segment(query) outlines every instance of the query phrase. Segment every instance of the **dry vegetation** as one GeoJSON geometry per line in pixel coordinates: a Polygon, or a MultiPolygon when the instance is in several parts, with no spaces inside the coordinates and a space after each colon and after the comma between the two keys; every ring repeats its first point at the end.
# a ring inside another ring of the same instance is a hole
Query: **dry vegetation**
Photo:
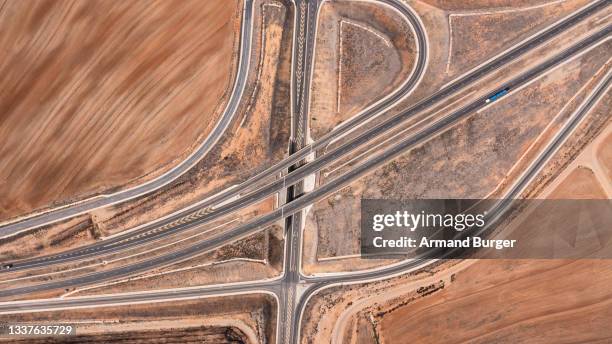
{"type": "Polygon", "coordinates": [[[0,221],[50,206],[55,206],[152,178],[184,158],[212,129],[227,100],[235,73],[241,6],[239,0],[223,1],[88,1],[82,2],[54,1],[4,1],[0,14],[0,44],[3,48],[0,70],[3,76],[0,82],[0,163],[3,167],[0,178],[3,196],[0,202],[0,221]]]}
{"type": "Polygon", "coordinates": [[[132,276],[127,279],[102,284],[96,287],[84,287],[71,291],[70,295],[89,295],[153,290],[189,287],[213,284],[240,282],[265,279],[278,276],[282,268],[283,242],[283,231],[281,226],[274,226],[271,228],[213,251],[177,264],[153,270],[144,274],[132,276]]]}
{"type": "Polygon", "coordinates": [[[101,235],[96,226],[89,215],[83,215],[62,222],[53,226],[44,227],[37,231],[26,235],[19,235],[15,237],[0,239],[0,260],[9,260],[56,252],[87,243],[92,243],[101,235]]]}
{"type": "Polygon", "coordinates": [[[513,7],[516,11],[511,10],[484,12],[479,11],[468,13],[450,13],[449,21],[451,36],[451,42],[448,73],[450,77],[465,72],[499,52],[510,47],[539,30],[548,26],[568,14],[589,3],[587,0],[572,0],[553,3],[546,6],[513,7]]]}
{"type": "Polygon", "coordinates": [[[311,98],[311,119],[310,128],[313,139],[319,137],[367,106],[391,92],[408,78],[415,63],[416,53],[415,39],[408,23],[398,14],[387,7],[366,3],[340,1],[324,3],[320,13],[316,42],[311,98]]]}
{"type": "MultiPolygon", "coordinates": [[[[305,343],[334,337],[338,342],[355,343],[437,342],[448,343],[513,343],[520,342],[541,343],[610,342],[612,332],[607,324],[612,320],[610,309],[612,273],[612,266],[609,260],[533,260],[455,260],[431,265],[426,269],[381,281],[326,289],[313,298],[306,309],[302,331],[305,343]]],[[[612,125],[609,121],[610,96],[602,100],[590,114],[584,124],[563,147],[580,147],[580,150],[561,150],[552,161],[550,170],[545,170],[537,181],[537,185],[548,185],[532,196],[540,198],[609,198],[612,193],[604,190],[612,181],[603,174],[596,171],[612,125]],[[608,119],[604,124],[598,120],[600,115],[608,119]]],[[[522,226],[522,230],[529,230],[529,226],[522,226]]]]}
{"type": "MultiPolygon", "coordinates": [[[[429,51],[427,71],[414,91],[391,109],[381,114],[368,123],[369,128],[408,108],[455,79],[457,75],[447,75],[447,68],[452,67],[447,65],[449,58],[451,44],[449,35],[450,31],[448,20],[448,15],[455,12],[443,10],[421,1],[410,1],[409,5],[416,11],[423,23],[424,28],[429,38],[428,43],[429,51]]],[[[471,86],[460,96],[449,97],[443,102],[449,105],[455,100],[486,89],[490,89],[491,85],[498,85],[500,80],[504,80],[518,71],[540,63],[542,59],[560,51],[565,47],[597,29],[603,28],[612,9],[609,8],[598,12],[585,21],[578,24],[568,32],[559,35],[547,43],[526,54],[523,58],[517,59],[483,79],[482,83],[471,86]]],[[[334,145],[342,144],[362,133],[364,129],[358,129],[337,141],[334,145]]],[[[538,28],[533,28],[526,36],[533,35],[538,28]]],[[[499,53],[509,46],[505,46],[496,51],[491,55],[499,53]]],[[[485,60],[493,56],[480,56],[477,57],[485,60]]],[[[515,9],[508,9],[514,12],[515,9]]],[[[475,34],[469,31],[470,35],[475,34]]]]}
{"type": "Polygon", "coordinates": [[[555,2],[555,0],[419,0],[431,5],[445,10],[454,11],[479,10],[490,10],[494,9],[501,10],[505,10],[531,6],[546,5],[555,2]]]}
{"type": "MultiPolygon", "coordinates": [[[[515,167],[518,162],[528,165],[539,146],[529,155],[524,155],[535,141],[548,142],[541,137],[549,138],[562,121],[559,121],[546,132],[544,130],[566,105],[561,119],[565,120],[578,103],[572,98],[587,82],[589,87],[580,92],[586,95],[607,69],[602,67],[607,60],[610,43],[605,43],[545,76],[484,110],[479,111],[428,142],[410,151],[325,200],[315,204],[308,215],[305,237],[306,254],[316,254],[317,259],[359,255],[360,198],[380,198],[403,199],[426,198],[484,198],[500,186],[511,182],[515,176],[509,173],[514,167],[518,173],[523,169],[515,167]]],[[[311,266],[306,269],[335,269],[341,266],[353,268],[360,265],[355,261],[346,260],[341,264],[335,264],[325,261],[317,268],[311,266]]],[[[347,170],[350,165],[327,176],[323,173],[318,179],[321,184],[336,174],[347,170]]],[[[364,261],[365,266],[371,266],[374,262],[364,261]]]]}
{"type": "MultiPolygon", "coordinates": [[[[92,285],[83,285],[66,289],[57,289],[9,298],[14,299],[54,297],[77,293],[97,293],[110,291],[121,292],[127,290],[148,290],[154,287],[161,288],[203,285],[214,283],[234,282],[266,278],[277,276],[282,268],[283,234],[281,225],[275,225],[258,233],[208,252],[199,252],[190,258],[146,271],[134,272],[128,277],[119,277],[112,280],[104,280],[92,285]]],[[[166,236],[145,244],[133,246],[129,248],[64,263],[24,270],[4,272],[0,283],[0,288],[14,288],[69,279],[97,272],[101,272],[126,266],[188,248],[196,243],[208,240],[253,218],[272,211],[273,202],[268,200],[262,203],[242,210],[210,223],[194,227],[180,233],[166,236]]]]}
{"type": "MultiPolygon", "coordinates": [[[[274,1],[256,1],[253,34],[254,40],[251,61],[251,70],[238,115],[226,133],[205,159],[199,163],[188,173],[169,185],[147,196],[141,197],[127,202],[91,212],[91,217],[84,217],[83,221],[90,225],[75,239],[70,236],[56,246],[65,249],[90,243],[95,239],[87,231],[94,233],[98,236],[105,237],[161,217],[190,205],[241,181],[263,169],[286,155],[288,138],[289,120],[288,106],[285,106],[289,98],[291,26],[291,13],[281,3],[274,1]]],[[[41,248],[49,248],[47,244],[54,233],[65,230],[67,225],[51,225],[22,235],[0,248],[2,252],[10,251],[10,246],[26,242],[26,247],[33,247],[38,255],[41,248]]],[[[27,255],[24,251],[20,256],[27,255]]]]}
{"type": "MultiPolygon", "coordinates": [[[[382,343],[392,343],[399,339],[421,342],[440,341],[447,343],[458,343],[468,341],[475,343],[487,343],[493,340],[500,343],[530,342],[535,343],[608,342],[612,336],[612,332],[606,324],[612,320],[609,302],[612,298],[609,285],[612,281],[612,266],[609,260],[478,260],[466,268],[452,275],[452,282],[445,285],[443,290],[421,299],[412,299],[409,305],[398,303],[398,299],[376,307],[378,333],[382,343]],[[403,330],[410,322],[410,331],[403,330]]],[[[548,199],[607,199],[612,195],[603,190],[603,184],[612,185],[612,179],[602,179],[595,176],[591,168],[596,168],[598,156],[594,154],[605,144],[605,135],[601,135],[585,148],[578,157],[562,157],[573,162],[542,193],[548,199]]],[[[520,228],[529,230],[530,226],[523,223],[520,228]]],[[[612,126],[608,124],[606,132],[612,131],[612,126]]],[[[609,108],[609,103],[603,106],[609,108]]]]}
{"type": "MultiPolygon", "coordinates": [[[[185,342],[210,343],[204,339],[218,339],[220,343],[275,343],[276,303],[269,295],[253,294],[232,297],[204,298],[192,300],[177,300],[164,302],[101,307],[44,312],[3,315],[3,321],[14,323],[58,323],[59,319],[64,323],[77,323],[77,334],[83,337],[72,337],[90,340],[96,343],[106,343],[109,337],[121,343],[139,339],[143,342],[164,343],[170,340],[177,342],[185,342]]],[[[0,338],[0,343],[10,342],[15,339],[0,338]]],[[[56,343],[48,339],[38,343],[56,343]]],[[[32,343],[29,338],[22,342],[32,343]]],[[[82,341],[73,341],[73,343],[82,343],[82,341]]]]}

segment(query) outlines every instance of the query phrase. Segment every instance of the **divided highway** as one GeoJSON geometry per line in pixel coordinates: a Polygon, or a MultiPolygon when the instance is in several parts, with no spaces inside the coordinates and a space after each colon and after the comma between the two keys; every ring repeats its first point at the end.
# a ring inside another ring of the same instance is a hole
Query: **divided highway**
{"type": "Polygon", "coordinates": [[[170,183],[185,173],[198,162],[207,155],[210,150],[220,139],[234,118],[245,88],[250,62],[252,30],[252,10],[253,0],[244,0],[241,30],[239,64],[234,86],[227,105],[218,122],[211,132],[194,152],[185,160],[170,170],[153,180],[132,188],[112,194],[97,196],[66,207],[54,209],[43,213],[31,216],[25,219],[0,226],[0,238],[11,236],[26,230],[38,227],[82,214],[95,209],[129,200],[155,191],[170,183]]]}
{"type": "MultiPolygon", "coordinates": [[[[297,182],[312,172],[312,168],[298,173],[299,169],[282,178],[267,184],[261,185],[304,159],[312,152],[323,148],[336,137],[356,128],[363,122],[394,105],[413,89],[425,70],[427,57],[427,51],[425,34],[416,15],[402,5],[398,5],[390,0],[384,0],[384,2],[395,4],[407,18],[414,27],[416,34],[419,54],[414,72],[404,84],[390,96],[371,107],[362,113],[346,121],[344,125],[325,135],[320,139],[298,151],[292,155],[237,186],[212,197],[196,207],[179,212],[166,219],[160,220],[147,225],[140,229],[100,242],[53,255],[20,261],[15,263],[12,270],[44,266],[95,256],[141,245],[158,239],[163,236],[173,234],[213,220],[261,200],[270,195],[282,191],[285,187],[297,182]],[[202,212],[201,218],[188,223],[180,223],[182,219],[197,212],[202,212]],[[234,198],[237,194],[241,197],[237,200],[233,201],[212,210],[211,207],[217,204],[224,203],[234,198]],[[172,228],[162,231],[154,230],[164,226],[172,228]]],[[[346,144],[352,146],[351,150],[363,143],[363,138],[359,141],[352,141],[346,144]]],[[[329,160],[332,156],[317,164],[321,166],[329,160]]],[[[334,154],[333,158],[338,158],[340,154],[334,154]]]]}
{"type": "MultiPolygon", "coordinates": [[[[248,293],[260,293],[278,295],[279,291],[279,279],[268,281],[259,281],[228,285],[219,285],[188,289],[114,295],[82,297],[62,299],[48,299],[43,301],[28,301],[6,302],[0,303],[0,314],[98,306],[150,302],[159,302],[178,299],[225,296],[248,293]]],[[[298,343],[302,316],[307,303],[313,295],[324,289],[344,284],[353,284],[385,279],[422,268],[430,264],[435,260],[411,260],[386,268],[364,272],[358,272],[346,275],[323,277],[303,277],[302,283],[308,283],[307,287],[304,292],[299,298],[296,308],[297,316],[292,324],[279,323],[276,327],[291,326],[293,335],[288,343],[298,343]]],[[[612,81],[612,74],[607,75],[574,113],[566,124],[523,175],[512,187],[506,195],[508,202],[497,205],[493,212],[498,214],[502,213],[536,175],[605,93],[609,91],[612,81]]],[[[481,106],[487,102],[484,98],[481,106]]]]}
{"type": "MultiPolygon", "coordinates": [[[[399,114],[366,131],[362,134],[320,157],[308,164],[297,169],[286,176],[243,195],[238,199],[219,207],[191,222],[176,225],[167,230],[153,232],[154,229],[173,223],[197,210],[205,209],[216,202],[223,202],[255,185],[259,185],[261,181],[281,172],[293,164],[303,159],[312,151],[322,148],[332,140],[335,135],[341,135],[355,127],[358,123],[388,108],[393,102],[401,98],[401,94],[394,94],[385,106],[381,103],[350,121],[346,121],[347,125],[338,128],[321,139],[237,187],[212,198],[195,209],[191,209],[165,220],[159,221],[131,233],[124,234],[108,240],[56,255],[38,258],[15,263],[14,269],[23,269],[65,262],[117,251],[156,240],[163,236],[182,231],[213,220],[254,203],[276,192],[280,192],[286,187],[323,168],[329,163],[349,154],[360,146],[392,129],[414,115],[458,92],[483,76],[513,61],[519,56],[549,40],[557,34],[569,28],[578,22],[606,6],[610,3],[601,0],[592,4],[509,50],[399,114]]],[[[408,91],[412,86],[409,81],[403,91],[408,91]]],[[[418,20],[413,15],[413,24],[418,24],[418,20]]],[[[283,208],[279,208],[275,212],[284,212],[283,208]]],[[[419,66],[413,76],[415,81],[419,66]]],[[[420,52],[425,51],[419,43],[420,52]]],[[[410,10],[404,10],[409,16],[410,10]]],[[[425,38],[420,41],[425,45],[425,38]]],[[[285,211],[284,217],[290,214],[285,211]]]]}
{"type": "MultiPolygon", "coordinates": [[[[47,290],[80,286],[123,277],[180,261],[217,248],[221,246],[252,234],[279,220],[297,212],[313,203],[326,197],[377,167],[400,155],[408,149],[436,135],[467,115],[487,105],[488,96],[483,96],[462,108],[433,123],[423,130],[407,138],[373,158],[366,161],[344,174],[315,189],[292,202],[284,205],[274,211],[205,241],[199,242],[187,248],[125,266],[69,279],[19,288],[7,289],[0,291],[0,297],[5,297],[25,294],[47,290]]],[[[593,45],[608,37],[612,31],[611,25],[576,44],[542,64],[524,73],[502,86],[512,89],[528,82],[583,50],[589,46],[593,45]]],[[[308,169],[313,163],[303,166],[308,169]]],[[[492,89],[487,94],[493,93],[496,89],[492,89]]],[[[316,172],[311,170],[308,174],[316,172]]]]}

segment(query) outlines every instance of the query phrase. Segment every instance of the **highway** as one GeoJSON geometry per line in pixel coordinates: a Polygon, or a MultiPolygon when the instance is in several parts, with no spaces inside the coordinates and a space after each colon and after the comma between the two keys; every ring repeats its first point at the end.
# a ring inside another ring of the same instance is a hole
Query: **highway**
{"type": "MultiPolygon", "coordinates": [[[[289,151],[290,157],[306,145],[309,126],[309,118],[311,77],[314,66],[315,35],[319,10],[322,4],[322,0],[295,0],[294,4],[296,11],[293,64],[292,77],[293,82],[292,93],[292,117],[291,136],[289,144],[289,151]]],[[[285,221],[285,234],[283,270],[283,276],[278,294],[278,324],[293,322],[295,299],[295,284],[297,275],[292,265],[299,253],[299,229],[297,224],[301,222],[301,212],[287,217],[285,221]]],[[[303,182],[299,181],[293,185],[283,186],[284,190],[279,191],[286,194],[285,203],[291,202],[303,192],[303,182]]],[[[277,326],[277,336],[280,342],[287,342],[291,335],[290,328],[283,326],[277,326]]],[[[289,174],[305,164],[306,160],[300,160],[288,168],[289,174]]]]}
{"type": "MultiPolygon", "coordinates": [[[[503,88],[514,89],[520,87],[583,50],[610,36],[612,28],[608,26],[605,30],[597,32],[543,63],[527,71],[505,84],[492,87],[482,97],[436,121],[423,130],[405,138],[379,155],[363,162],[350,171],[335,178],[327,183],[263,216],[206,241],[197,243],[189,248],[127,266],[62,281],[0,291],[0,297],[14,296],[38,291],[84,285],[129,275],[182,260],[252,234],[268,225],[300,211],[309,205],[326,197],[377,167],[402,154],[408,149],[434,136],[468,115],[487,105],[487,96],[503,88]]],[[[0,314],[14,312],[146,302],[158,302],[163,300],[250,293],[268,293],[280,297],[278,329],[290,329],[283,337],[287,343],[297,343],[302,314],[309,299],[319,291],[339,284],[356,283],[383,279],[425,267],[433,260],[414,260],[371,271],[322,277],[301,276],[299,270],[301,231],[287,231],[283,276],[272,280],[247,282],[229,285],[218,285],[199,288],[105,296],[0,303],[0,314]],[[294,288],[300,284],[308,287],[298,298],[294,288]],[[289,304],[289,313],[284,309],[289,304]]],[[[256,189],[243,195],[237,200],[215,208],[195,221],[176,226],[159,234],[146,235],[143,241],[124,242],[120,240],[101,243],[107,251],[101,249],[93,255],[129,247],[154,240],[160,236],[178,232],[233,212],[265,196],[278,192],[346,156],[356,148],[369,142],[395,127],[406,119],[459,91],[488,73],[492,72],[546,41],[606,5],[607,1],[598,1],[583,10],[482,66],[415,105],[307,164],[296,169],[282,178],[264,186],[258,184],[256,189]]],[[[568,122],[509,191],[504,201],[497,204],[490,214],[491,218],[501,215],[556,151],[594,105],[610,87],[611,77],[607,76],[581,105],[568,122]]],[[[84,254],[32,261],[23,265],[14,265],[18,269],[68,261],[89,256],[84,254]]],[[[281,171],[317,149],[316,142],[297,151],[298,157],[294,155],[280,163],[281,171]]],[[[228,191],[230,195],[247,190],[252,190],[252,186],[228,191]]],[[[359,120],[374,116],[378,112],[366,112],[359,120]]],[[[220,199],[200,208],[209,207],[220,199]]],[[[349,125],[338,129],[350,130],[349,125]]],[[[126,236],[122,240],[133,236],[135,232],[126,236]]],[[[378,111],[386,110],[392,103],[378,111]]],[[[330,140],[337,134],[330,133],[330,140]]]]}
{"type": "Polygon", "coordinates": [[[316,14],[320,3],[319,0],[295,0],[294,4],[296,16],[294,23],[294,47],[292,77],[292,131],[291,129],[292,136],[290,146],[290,154],[304,147],[306,140],[306,131],[308,119],[307,111],[309,99],[309,90],[312,65],[312,59],[314,40],[314,34],[316,22],[316,14]]]}
{"type": "MultiPolygon", "coordinates": [[[[285,187],[298,182],[308,175],[312,173],[313,167],[322,166],[331,160],[341,157],[340,150],[309,168],[294,171],[282,179],[275,180],[268,184],[262,184],[292,166],[297,164],[313,151],[323,148],[335,137],[354,129],[369,118],[389,108],[401,99],[415,87],[426,67],[426,43],[425,34],[415,14],[407,9],[402,4],[401,9],[415,29],[420,55],[417,60],[414,72],[402,86],[387,98],[375,104],[360,114],[345,122],[344,126],[337,128],[312,144],[301,149],[280,162],[242,183],[237,187],[225,191],[209,199],[196,207],[181,211],[166,219],[154,222],[135,231],[93,244],[70,250],[54,255],[24,260],[14,264],[13,270],[30,268],[67,262],[130,248],[157,240],[161,237],[179,232],[213,220],[261,200],[274,193],[283,191],[285,187]],[[181,219],[199,211],[203,215],[189,226],[180,223],[181,219]],[[216,204],[224,203],[238,195],[243,195],[237,200],[228,203],[209,212],[209,208],[216,204]],[[172,226],[168,230],[156,231],[156,229],[165,226],[172,226]]],[[[360,137],[358,141],[350,141],[345,144],[343,150],[347,154],[372,138],[377,136],[375,131],[367,135],[360,137]]],[[[395,2],[384,0],[386,2],[395,4],[395,2]]]]}
{"type": "Polygon", "coordinates": [[[14,235],[25,230],[38,227],[82,214],[95,209],[122,202],[145,195],[159,189],[175,180],[185,173],[206,156],[210,150],[220,139],[234,118],[245,88],[250,64],[252,29],[252,10],[253,0],[245,0],[241,27],[240,52],[238,70],[232,92],[225,110],[211,132],[197,148],[183,161],[158,177],[139,186],[111,194],[99,196],[82,201],[70,206],[55,209],[29,217],[25,219],[0,226],[0,238],[14,235]]]}
{"type": "MultiPolygon", "coordinates": [[[[536,47],[593,13],[607,5],[607,1],[598,1],[515,47],[511,49],[430,96],[420,101],[408,109],[369,129],[357,137],[317,158],[306,166],[302,166],[284,177],[260,187],[249,193],[243,195],[238,199],[203,215],[189,224],[180,224],[163,231],[152,231],[158,228],[176,222],[182,217],[187,216],[194,211],[190,209],[168,219],[156,222],[141,229],[101,242],[55,255],[33,259],[15,263],[14,269],[23,269],[65,262],[117,251],[157,240],[161,237],[182,231],[213,220],[256,202],[276,192],[280,192],[287,186],[297,183],[305,177],[316,172],[330,163],[347,155],[400,124],[407,119],[458,92],[483,76],[514,60],[519,56],[536,47]],[[139,236],[137,239],[130,239],[139,236]]],[[[303,159],[313,150],[319,149],[329,142],[335,134],[340,135],[356,126],[358,121],[362,121],[376,114],[376,112],[367,112],[354,118],[354,124],[350,121],[311,145],[307,146],[271,168],[233,189],[229,190],[201,205],[196,210],[204,209],[215,202],[221,202],[233,197],[236,193],[260,184],[261,180],[269,178],[268,172],[276,174],[303,159]]],[[[383,111],[389,107],[384,107],[385,101],[372,108],[371,111],[383,111]]],[[[401,93],[388,98],[392,102],[401,99],[401,93]]],[[[409,81],[403,91],[408,91],[411,85],[409,81]]]]}
{"type": "MultiPolygon", "coordinates": [[[[492,229],[491,225],[507,211],[514,201],[550,159],[603,95],[610,90],[612,83],[612,74],[608,73],[595,89],[579,107],[564,126],[519,179],[509,190],[501,202],[496,203],[488,213],[487,225],[474,235],[481,236],[487,231],[492,229]]],[[[308,300],[319,291],[335,286],[350,284],[362,283],[390,278],[405,273],[423,268],[439,259],[445,259],[441,257],[435,259],[423,257],[423,259],[409,260],[393,266],[376,270],[339,276],[317,277],[303,277],[304,282],[311,284],[302,295],[296,308],[300,315],[299,320],[292,324],[294,333],[299,334],[299,327],[301,318],[308,300]]],[[[298,343],[297,336],[291,343],[298,343]]],[[[449,251],[449,256],[455,252],[449,251]]]]}
{"type": "MultiPolygon", "coordinates": [[[[0,226],[0,238],[11,236],[23,231],[59,221],[102,207],[122,202],[145,195],[158,189],[171,182],[186,172],[206,155],[211,148],[216,144],[231,122],[234,117],[244,90],[249,69],[249,56],[251,51],[252,25],[252,10],[253,0],[246,0],[241,28],[241,51],[238,72],[235,85],[229,102],[219,122],[200,147],[185,160],[171,170],[154,180],[141,185],[135,188],[122,191],[115,194],[93,198],[68,207],[53,210],[0,226]]],[[[426,43],[425,34],[420,24],[414,14],[410,11],[409,21],[415,28],[420,55],[417,59],[416,67],[409,81],[405,83],[403,88],[397,91],[386,101],[346,122],[344,127],[338,128],[333,133],[329,133],[312,145],[306,146],[293,155],[241,184],[242,187],[252,187],[270,177],[282,172],[306,157],[310,152],[326,146],[336,135],[340,135],[355,128],[368,118],[387,108],[413,88],[425,69],[426,61],[426,43]]],[[[218,202],[231,198],[233,193],[223,192],[214,199],[218,202]]],[[[300,107],[307,106],[303,101],[296,97],[300,107]]],[[[316,6],[309,5],[309,12],[316,11],[316,6]]],[[[212,199],[204,205],[200,209],[213,203],[212,199]]],[[[310,50],[304,57],[312,58],[310,50]]],[[[386,2],[392,3],[396,0],[380,0],[386,2]]],[[[306,87],[306,98],[309,91],[306,87]]],[[[312,29],[308,36],[312,36],[312,29]]]]}
{"type": "MultiPolygon", "coordinates": [[[[189,258],[201,253],[215,249],[223,245],[246,237],[288,216],[296,213],[309,205],[326,197],[377,167],[382,165],[403,153],[407,150],[439,133],[467,115],[487,105],[486,100],[488,96],[482,96],[469,104],[438,120],[414,135],[410,136],[373,158],[368,160],[310,192],[278,208],[271,212],[225,232],[208,240],[196,243],[190,247],[128,265],[69,279],[24,287],[0,290],[0,297],[6,297],[31,293],[47,290],[60,289],[86,285],[123,277],[146,271],[156,267],[172,264],[189,258]]],[[[579,42],[561,53],[514,79],[502,86],[512,89],[528,82],[589,46],[609,37],[612,27],[608,27],[579,42]]],[[[308,168],[315,163],[311,163],[303,167],[308,168]]],[[[493,93],[494,88],[484,94],[493,93]]]]}
{"type": "MultiPolygon", "coordinates": [[[[4,302],[0,303],[0,314],[4,314],[84,307],[152,302],[158,302],[181,299],[235,295],[247,293],[268,293],[277,295],[284,278],[267,281],[259,281],[227,285],[221,285],[175,290],[169,290],[139,293],[51,299],[30,301],[4,302]]],[[[512,187],[507,193],[506,202],[496,205],[495,212],[501,214],[537,174],[597,102],[609,90],[612,83],[612,75],[609,73],[575,112],[564,126],[516,183],[512,187]]],[[[386,268],[365,272],[358,272],[348,275],[321,277],[302,277],[304,281],[298,282],[309,285],[299,299],[296,309],[299,315],[291,326],[296,334],[292,339],[291,343],[297,343],[300,321],[307,302],[318,292],[324,289],[343,284],[353,284],[385,279],[422,268],[435,260],[411,260],[386,268]]]]}

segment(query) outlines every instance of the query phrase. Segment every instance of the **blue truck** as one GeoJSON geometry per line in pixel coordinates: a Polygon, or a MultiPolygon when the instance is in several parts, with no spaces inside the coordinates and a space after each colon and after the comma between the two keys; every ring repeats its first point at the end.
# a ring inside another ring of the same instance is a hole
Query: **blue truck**
{"type": "Polygon", "coordinates": [[[488,103],[495,101],[508,93],[510,89],[508,88],[504,88],[503,90],[499,91],[487,98],[485,102],[488,103]]]}

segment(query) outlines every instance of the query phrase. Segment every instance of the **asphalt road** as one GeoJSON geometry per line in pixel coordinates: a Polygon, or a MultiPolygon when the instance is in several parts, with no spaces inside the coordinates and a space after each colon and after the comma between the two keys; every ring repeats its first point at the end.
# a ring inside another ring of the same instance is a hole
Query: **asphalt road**
{"type": "MultiPolygon", "coordinates": [[[[335,137],[343,134],[357,127],[364,121],[389,108],[415,87],[426,67],[427,51],[425,33],[414,13],[390,0],[385,0],[383,2],[392,4],[405,15],[415,29],[420,54],[414,71],[408,80],[388,98],[378,103],[367,111],[346,121],[344,125],[329,133],[316,142],[300,150],[277,164],[242,183],[237,187],[227,190],[204,202],[196,208],[183,211],[166,219],[154,222],[138,230],[90,245],[57,254],[15,262],[13,270],[31,268],[67,262],[130,248],[157,240],[161,237],[192,228],[192,226],[179,225],[180,219],[186,217],[195,212],[232,199],[235,195],[245,193],[255,187],[259,187],[235,201],[230,202],[223,206],[193,222],[193,226],[208,222],[241,209],[285,188],[285,187],[298,182],[312,172],[312,168],[292,172],[283,179],[278,179],[268,184],[260,185],[264,182],[304,159],[310,152],[324,147],[335,137]],[[156,228],[177,223],[172,229],[161,231],[154,231],[156,228]]],[[[350,149],[347,153],[364,143],[364,139],[369,139],[376,136],[371,134],[366,137],[361,137],[359,141],[349,142],[343,146],[350,149]]],[[[331,158],[337,159],[340,155],[336,150],[336,154],[318,162],[316,166],[322,166],[329,162],[331,158]]],[[[309,4],[309,12],[317,12],[309,4]]]]}
{"type": "MultiPolygon", "coordinates": [[[[154,229],[166,225],[192,213],[194,210],[185,211],[171,218],[154,223],[134,232],[101,242],[55,255],[33,259],[15,263],[14,269],[23,269],[65,262],[117,251],[157,240],[161,237],[182,231],[213,220],[254,203],[299,181],[324,167],[329,163],[349,154],[360,146],[366,144],[375,138],[400,124],[412,116],[457,92],[488,73],[497,69],[514,60],[519,56],[536,47],[595,12],[608,5],[607,1],[597,1],[580,11],[511,49],[449,85],[397,115],[364,132],[364,133],[319,157],[308,165],[302,166],[281,179],[276,180],[216,209],[189,223],[177,225],[168,230],[152,232],[154,229]]],[[[334,136],[341,135],[354,128],[361,122],[392,105],[414,86],[421,69],[418,65],[410,81],[406,83],[405,88],[396,93],[367,112],[348,121],[346,125],[338,128],[311,145],[306,147],[274,166],[236,188],[229,190],[201,205],[196,210],[208,207],[215,202],[222,202],[232,197],[241,190],[260,184],[261,180],[268,180],[270,176],[281,172],[292,164],[301,160],[313,150],[321,148],[332,140],[334,136]]],[[[415,27],[418,39],[423,30],[419,29],[417,17],[402,6],[402,13],[413,16],[411,22],[415,27]]],[[[425,37],[419,40],[419,52],[425,52],[425,37]]],[[[395,3],[389,0],[383,0],[391,5],[395,3]]],[[[425,61],[425,57],[418,60],[425,61]]]]}
{"type": "MultiPolygon", "coordinates": [[[[295,238],[288,234],[285,265],[288,269],[282,279],[274,281],[257,282],[228,286],[214,286],[202,288],[169,292],[163,291],[153,293],[71,299],[46,300],[44,304],[34,301],[15,304],[0,304],[0,312],[28,311],[52,308],[73,307],[121,303],[150,302],[165,300],[172,298],[198,297],[250,292],[250,293],[265,292],[279,294],[281,290],[302,281],[307,283],[311,286],[299,298],[293,299],[298,301],[295,311],[300,317],[293,316],[290,324],[292,336],[289,342],[297,342],[301,316],[309,297],[324,288],[340,283],[358,283],[370,280],[387,278],[400,273],[423,267],[431,262],[426,260],[412,261],[376,271],[320,278],[303,278],[291,272],[297,270],[297,265],[292,262],[298,251],[295,238]]],[[[513,187],[507,196],[507,200],[497,205],[492,214],[501,214],[518,194],[537,173],[543,165],[563,142],[609,86],[611,81],[608,77],[576,112],[576,113],[536,161],[513,187]]],[[[491,90],[493,92],[503,87],[515,88],[525,83],[590,45],[610,35],[610,27],[583,41],[544,64],[524,74],[507,84],[491,90]]],[[[464,113],[470,113],[485,105],[485,97],[435,123],[434,127],[440,130],[457,120],[464,113]]],[[[404,149],[417,141],[435,133],[436,129],[430,134],[424,132],[401,143],[404,149]]],[[[279,215],[277,211],[272,217],[286,216],[287,212],[282,210],[279,215]]],[[[387,150],[385,156],[396,154],[391,152],[398,149],[387,150]]],[[[289,326],[286,322],[276,326],[282,328],[289,326]]],[[[294,202],[305,201],[301,197],[294,202]]],[[[321,192],[318,188],[314,193],[321,192]]],[[[337,178],[332,182],[337,183],[337,178]]]]}
{"type": "MultiPolygon", "coordinates": [[[[6,297],[25,294],[47,290],[60,289],[92,284],[111,279],[124,277],[183,260],[248,236],[260,230],[273,223],[297,212],[311,204],[328,196],[377,167],[400,155],[410,148],[432,137],[467,115],[487,105],[486,100],[488,96],[484,96],[432,124],[425,129],[407,138],[373,158],[366,161],[347,172],[290,203],[284,205],[273,211],[206,241],[199,242],[187,248],[121,267],[64,280],[18,288],[0,290],[0,297],[6,297]]],[[[526,83],[588,47],[608,37],[612,31],[611,25],[567,49],[561,53],[505,84],[490,90],[487,94],[506,87],[510,88],[512,95],[512,89],[526,83]]],[[[308,169],[313,163],[303,166],[308,169]]]]}
{"type": "MultiPolygon", "coordinates": [[[[568,122],[522,176],[507,193],[502,201],[496,204],[487,214],[487,218],[496,219],[503,215],[509,208],[520,193],[533,179],[547,162],[565,141],[598,100],[605,94],[612,83],[612,75],[608,75],[605,79],[577,110],[568,122]]],[[[298,334],[301,316],[310,297],[325,288],[335,285],[360,283],[388,278],[403,273],[417,269],[421,269],[432,263],[434,259],[420,259],[418,260],[411,260],[390,267],[368,272],[356,273],[350,275],[310,278],[302,278],[307,282],[311,282],[311,286],[302,295],[296,308],[300,315],[297,321],[291,325],[294,333],[298,334]]],[[[491,227],[487,226],[475,235],[481,235],[491,227]]],[[[297,343],[296,337],[291,343],[297,343]]],[[[489,225],[495,223],[487,221],[489,225]]]]}
{"type": "Polygon", "coordinates": [[[252,24],[252,0],[245,0],[241,29],[241,45],[238,71],[233,89],[226,107],[219,121],[204,141],[187,159],[155,179],[135,187],[109,195],[105,195],[85,200],[74,205],[56,209],[15,222],[0,226],[0,238],[10,236],[25,230],[37,227],[88,212],[94,209],[129,200],[152,192],[159,189],[173,181],[185,173],[193,166],[208,154],[210,150],[220,139],[234,118],[244,90],[248,73],[251,48],[252,24]]]}

